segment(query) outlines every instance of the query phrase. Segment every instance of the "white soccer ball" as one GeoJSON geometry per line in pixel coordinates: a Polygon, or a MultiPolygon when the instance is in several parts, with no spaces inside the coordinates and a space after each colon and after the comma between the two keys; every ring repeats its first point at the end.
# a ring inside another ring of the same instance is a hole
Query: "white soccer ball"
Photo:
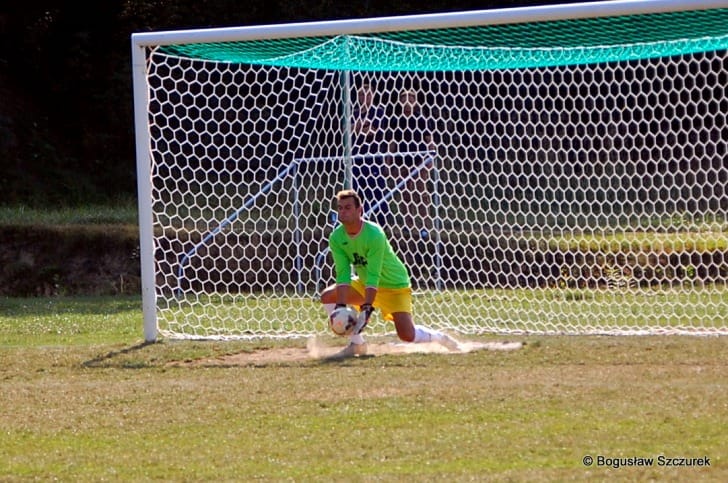
{"type": "Polygon", "coordinates": [[[342,307],[333,311],[329,319],[329,326],[334,333],[339,336],[346,336],[351,335],[357,323],[358,317],[358,312],[354,309],[350,307],[342,307]]]}

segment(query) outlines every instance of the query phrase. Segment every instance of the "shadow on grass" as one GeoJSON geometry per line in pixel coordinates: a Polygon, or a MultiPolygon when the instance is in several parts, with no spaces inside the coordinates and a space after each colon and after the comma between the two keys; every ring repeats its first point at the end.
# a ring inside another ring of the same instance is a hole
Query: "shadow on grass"
{"type": "MultiPolygon", "coordinates": [[[[113,366],[112,362],[124,356],[137,353],[139,351],[149,346],[156,344],[156,342],[145,342],[147,341],[125,348],[118,350],[109,352],[104,355],[91,359],[82,363],[83,367],[93,368],[108,367],[113,366]]],[[[149,362],[137,360],[131,361],[122,361],[119,367],[130,368],[142,368],[149,367],[149,362]]]]}
{"type": "Polygon", "coordinates": [[[375,356],[371,354],[367,354],[356,356],[342,356],[335,354],[319,359],[318,363],[322,365],[329,364],[336,364],[347,363],[366,360],[375,358],[375,356]]]}

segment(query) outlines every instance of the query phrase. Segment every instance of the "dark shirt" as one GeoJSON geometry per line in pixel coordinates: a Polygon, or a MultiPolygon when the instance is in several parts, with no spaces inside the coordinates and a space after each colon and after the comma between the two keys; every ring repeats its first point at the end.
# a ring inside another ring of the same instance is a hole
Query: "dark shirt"
{"type": "MultiPolygon", "coordinates": [[[[420,113],[414,113],[408,116],[400,114],[391,118],[387,124],[386,130],[388,141],[394,142],[395,150],[396,153],[407,153],[428,151],[430,147],[428,143],[435,129],[434,122],[420,113]]],[[[415,165],[421,162],[422,156],[410,156],[396,156],[395,163],[399,158],[405,165],[415,165]]]]}
{"type": "Polygon", "coordinates": [[[385,140],[381,129],[384,119],[384,109],[372,105],[365,113],[361,112],[360,108],[355,108],[353,112],[354,126],[358,121],[365,124],[369,122],[369,127],[353,133],[353,139],[352,154],[356,156],[359,155],[374,154],[386,151],[384,142],[385,140]]]}

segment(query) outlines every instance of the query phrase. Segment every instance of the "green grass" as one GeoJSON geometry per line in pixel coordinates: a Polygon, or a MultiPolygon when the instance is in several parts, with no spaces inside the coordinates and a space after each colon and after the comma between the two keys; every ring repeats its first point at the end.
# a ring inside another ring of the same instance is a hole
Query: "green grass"
{"type": "Polygon", "coordinates": [[[662,233],[633,231],[622,233],[611,234],[607,236],[602,235],[576,236],[570,235],[549,238],[548,240],[538,240],[538,244],[553,250],[572,251],[615,253],[623,252],[648,253],[652,251],[659,252],[708,252],[728,249],[728,232],[720,227],[713,230],[709,227],[702,231],[675,231],[668,233],[662,233]]]}
{"type": "MultiPolygon", "coordinates": [[[[415,293],[416,316],[418,320],[436,321],[441,328],[465,334],[500,333],[522,333],[559,334],[567,332],[587,334],[644,333],[648,327],[654,332],[701,334],[726,333],[723,321],[728,319],[728,290],[723,284],[698,288],[684,287],[667,288],[659,287],[599,289],[504,289],[421,291],[415,293]]],[[[160,329],[183,334],[239,336],[245,338],[251,330],[273,336],[284,333],[308,334],[325,329],[320,304],[312,297],[297,297],[293,294],[269,293],[252,297],[244,294],[220,296],[194,294],[186,299],[159,296],[158,322],[160,329]],[[271,320],[271,314],[287,314],[279,320],[271,320]]],[[[380,335],[393,332],[392,324],[382,321],[377,312],[367,331],[380,335]]]]}
{"type": "Polygon", "coordinates": [[[209,364],[170,366],[173,361],[190,361],[282,345],[302,346],[304,341],[209,342],[164,340],[151,345],[142,342],[141,302],[135,298],[0,299],[0,379],[2,383],[0,422],[0,481],[252,481],[728,481],[727,337],[521,337],[527,346],[516,352],[483,351],[457,355],[413,354],[356,359],[333,364],[314,361],[231,366],[209,364]],[[583,466],[583,456],[617,458],[710,457],[711,467],[697,468],[583,466]]]}
{"type": "Polygon", "coordinates": [[[102,205],[86,205],[78,207],[46,207],[42,209],[27,207],[22,205],[8,206],[0,206],[0,219],[3,225],[12,225],[16,226],[33,225],[108,225],[115,224],[119,225],[138,224],[138,212],[136,200],[119,200],[116,204],[102,205]]]}

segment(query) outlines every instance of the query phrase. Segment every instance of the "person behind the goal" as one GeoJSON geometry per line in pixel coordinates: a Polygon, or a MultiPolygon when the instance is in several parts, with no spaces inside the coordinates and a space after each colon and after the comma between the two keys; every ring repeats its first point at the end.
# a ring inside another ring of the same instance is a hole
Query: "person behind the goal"
{"type": "MultiPolygon", "coordinates": [[[[368,322],[375,308],[379,308],[383,318],[394,322],[397,335],[402,341],[415,343],[436,342],[451,350],[460,350],[460,344],[447,334],[414,323],[412,315],[412,292],[409,271],[394,251],[381,226],[363,218],[362,200],[355,190],[341,190],[336,196],[339,224],[329,236],[329,246],[334,260],[335,282],[321,293],[321,301],[329,317],[336,308],[352,305],[358,306],[368,322]],[[353,266],[357,276],[352,277],[351,266],[353,266]]],[[[349,357],[367,354],[367,346],[361,331],[350,336],[349,344],[333,357],[349,357]]]]}

